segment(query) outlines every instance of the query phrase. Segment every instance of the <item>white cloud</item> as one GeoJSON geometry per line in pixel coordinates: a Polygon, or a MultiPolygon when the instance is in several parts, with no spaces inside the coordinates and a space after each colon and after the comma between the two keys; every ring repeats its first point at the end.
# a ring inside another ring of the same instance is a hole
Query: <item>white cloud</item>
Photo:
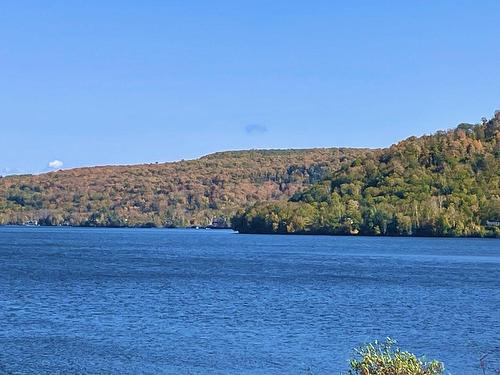
{"type": "Polygon", "coordinates": [[[58,160],[54,160],[48,163],[48,167],[54,169],[58,169],[62,167],[64,163],[62,161],[58,160]]]}

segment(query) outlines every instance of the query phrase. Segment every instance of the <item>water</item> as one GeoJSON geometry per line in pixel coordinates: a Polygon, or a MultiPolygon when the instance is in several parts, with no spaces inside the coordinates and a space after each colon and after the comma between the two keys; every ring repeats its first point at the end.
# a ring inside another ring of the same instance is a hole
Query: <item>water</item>
{"type": "MultiPolygon", "coordinates": [[[[392,336],[407,350],[443,360],[452,374],[483,374],[478,365],[480,356],[500,345],[500,241],[479,239],[423,239],[236,235],[229,231],[197,230],[36,228],[0,227],[0,373],[37,374],[117,373],[122,374],[304,374],[337,374],[346,368],[353,348],[364,342],[392,336]]],[[[489,361],[500,357],[496,352],[489,356],[489,361]]]]}

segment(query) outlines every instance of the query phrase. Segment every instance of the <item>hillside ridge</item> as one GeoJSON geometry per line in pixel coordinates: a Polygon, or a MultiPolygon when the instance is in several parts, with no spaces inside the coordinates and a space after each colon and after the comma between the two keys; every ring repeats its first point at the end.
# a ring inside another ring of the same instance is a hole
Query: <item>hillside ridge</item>
{"type": "Polygon", "coordinates": [[[349,163],[345,163],[331,175],[303,190],[296,193],[286,202],[261,202],[238,213],[233,219],[233,228],[243,233],[269,233],[363,235],[420,236],[500,236],[500,111],[490,120],[483,120],[481,124],[461,124],[454,129],[420,137],[411,137],[379,152],[367,153],[349,163]]]}
{"type": "Polygon", "coordinates": [[[460,124],[456,128],[418,137],[409,137],[386,148],[375,149],[361,148],[260,149],[215,152],[196,159],[172,162],[129,165],[85,167],[64,170],[37,175],[12,176],[0,178],[0,224],[21,224],[130,227],[175,227],[198,226],[228,227],[233,221],[233,227],[241,232],[270,233],[376,234],[387,235],[488,235],[496,232],[484,223],[497,220],[496,204],[499,198],[500,112],[493,118],[480,124],[460,124]],[[416,203],[423,213],[430,207],[435,211],[424,222],[411,213],[416,203]],[[468,206],[473,208],[470,212],[464,209],[468,206]],[[443,225],[448,219],[452,224],[443,225]]]}
{"type": "Polygon", "coordinates": [[[339,166],[342,161],[356,157],[367,150],[344,148],[315,148],[299,150],[249,150],[218,152],[195,159],[173,162],[130,165],[86,167],[63,170],[37,175],[9,176],[0,179],[0,224],[20,224],[28,222],[37,222],[44,225],[126,226],[170,226],[211,225],[215,218],[220,225],[227,226],[231,217],[241,208],[259,201],[287,199],[296,191],[322,178],[327,173],[339,166]]]}

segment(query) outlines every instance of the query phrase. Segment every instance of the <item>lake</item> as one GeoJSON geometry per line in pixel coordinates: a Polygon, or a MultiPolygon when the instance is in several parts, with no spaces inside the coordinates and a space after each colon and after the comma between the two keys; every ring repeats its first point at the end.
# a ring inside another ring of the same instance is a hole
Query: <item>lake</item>
{"type": "Polygon", "coordinates": [[[459,375],[480,374],[479,359],[485,352],[494,351],[488,358],[490,367],[500,356],[500,301],[500,240],[490,239],[396,238],[240,235],[224,230],[47,228],[38,227],[0,227],[0,373],[37,374],[117,373],[123,374],[335,374],[347,369],[353,348],[365,342],[391,336],[405,349],[444,361],[448,372],[459,375]]]}

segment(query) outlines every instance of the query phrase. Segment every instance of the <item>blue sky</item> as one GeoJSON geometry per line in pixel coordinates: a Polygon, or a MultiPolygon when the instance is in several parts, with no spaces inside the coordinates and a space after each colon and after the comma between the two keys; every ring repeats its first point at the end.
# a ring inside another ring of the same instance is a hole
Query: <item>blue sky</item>
{"type": "Polygon", "coordinates": [[[215,151],[252,148],[359,147],[387,146],[403,138],[452,127],[461,122],[476,122],[500,108],[500,29],[498,25],[500,2],[496,1],[219,1],[43,1],[3,0],[0,8],[0,173],[37,172],[60,167],[60,160],[64,168],[92,165],[140,163],[194,158],[215,151]]]}

